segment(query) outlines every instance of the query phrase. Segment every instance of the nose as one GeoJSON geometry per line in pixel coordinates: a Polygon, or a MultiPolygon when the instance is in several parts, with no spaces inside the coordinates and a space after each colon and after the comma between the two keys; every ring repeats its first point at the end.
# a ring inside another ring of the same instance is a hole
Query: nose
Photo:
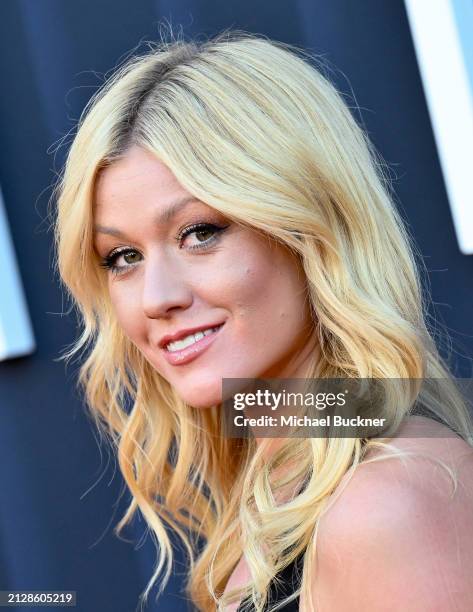
{"type": "Polygon", "coordinates": [[[192,304],[193,296],[191,288],[179,266],[172,262],[169,258],[155,257],[149,257],[146,262],[142,292],[142,297],[143,311],[148,318],[167,318],[172,311],[180,309],[186,309],[192,304]]]}

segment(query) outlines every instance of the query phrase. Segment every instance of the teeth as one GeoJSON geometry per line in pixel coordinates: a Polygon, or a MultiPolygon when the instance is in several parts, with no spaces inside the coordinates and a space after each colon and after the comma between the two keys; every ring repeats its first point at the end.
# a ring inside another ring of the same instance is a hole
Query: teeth
{"type": "Polygon", "coordinates": [[[204,331],[200,331],[194,334],[191,334],[180,340],[175,341],[168,344],[166,348],[170,353],[175,351],[182,350],[194,344],[199,341],[203,338],[215,332],[219,327],[214,327],[216,328],[211,328],[204,331]]]}

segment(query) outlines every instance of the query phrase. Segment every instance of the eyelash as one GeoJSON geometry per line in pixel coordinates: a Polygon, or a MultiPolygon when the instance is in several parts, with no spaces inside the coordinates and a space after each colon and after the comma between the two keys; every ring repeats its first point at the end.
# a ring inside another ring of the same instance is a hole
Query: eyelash
{"type": "MultiPolygon", "coordinates": [[[[180,244],[185,238],[193,233],[197,233],[210,229],[215,234],[201,244],[192,246],[187,250],[197,250],[209,248],[214,242],[218,240],[218,235],[228,228],[228,225],[224,226],[220,226],[210,223],[197,223],[186,227],[179,231],[175,239],[180,244]]],[[[100,266],[116,275],[120,274],[137,264],[129,264],[125,266],[117,266],[115,263],[120,256],[132,253],[138,253],[138,250],[128,247],[120,247],[101,259],[100,266]]]]}

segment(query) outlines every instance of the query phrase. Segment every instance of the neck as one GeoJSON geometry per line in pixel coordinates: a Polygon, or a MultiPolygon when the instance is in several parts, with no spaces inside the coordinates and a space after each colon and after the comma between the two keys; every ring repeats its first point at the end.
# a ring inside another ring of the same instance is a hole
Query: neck
{"type": "MultiPolygon", "coordinates": [[[[305,379],[314,374],[313,369],[313,364],[320,364],[320,347],[313,334],[301,351],[284,366],[280,369],[279,374],[275,376],[266,376],[266,378],[283,379],[305,379]]],[[[283,444],[285,439],[274,437],[264,457],[268,457],[283,444]]],[[[255,437],[256,445],[260,446],[263,441],[267,437],[255,437]]],[[[261,428],[252,428],[254,433],[257,431],[261,432],[261,428]]],[[[294,383],[297,388],[297,381],[294,383]]],[[[288,390],[285,386],[286,392],[288,390]]]]}

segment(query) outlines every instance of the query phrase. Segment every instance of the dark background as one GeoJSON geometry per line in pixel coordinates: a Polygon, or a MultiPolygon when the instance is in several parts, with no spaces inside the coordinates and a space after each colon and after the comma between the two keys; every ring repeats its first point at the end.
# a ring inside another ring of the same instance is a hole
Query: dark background
{"type": "MultiPolygon", "coordinates": [[[[143,521],[137,521],[125,533],[129,542],[117,539],[112,530],[129,502],[115,463],[104,447],[100,449],[74,386],[78,363],[66,369],[57,356],[75,337],[75,318],[67,312],[53,267],[52,235],[46,215],[50,189],[64,158],[65,145],[53,156],[59,142],[74,125],[84,105],[100,83],[102,75],[142,39],[158,39],[158,23],[166,17],[176,30],[182,25],[185,36],[212,35],[225,28],[236,27],[302,46],[322,55],[333,68],[333,79],[390,167],[396,199],[428,267],[436,315],[450,331],[455,349],[453,371],[458,376],[470,376],[473,341],[471,332],[473,259],[459,253],[403,2],[371,0],[161,0],[2,0],[0,7],[0,84],[0,181],[38,348],[35,355],[0,363],[0,590],[77,590],[77,611],[131,612],[151,574],[155,552],[149,537],[143,541],[143,521]]],[[[180,591],[185,564],[179,563],[164,596],[146,610],[190,610],[180,591]]]]}

